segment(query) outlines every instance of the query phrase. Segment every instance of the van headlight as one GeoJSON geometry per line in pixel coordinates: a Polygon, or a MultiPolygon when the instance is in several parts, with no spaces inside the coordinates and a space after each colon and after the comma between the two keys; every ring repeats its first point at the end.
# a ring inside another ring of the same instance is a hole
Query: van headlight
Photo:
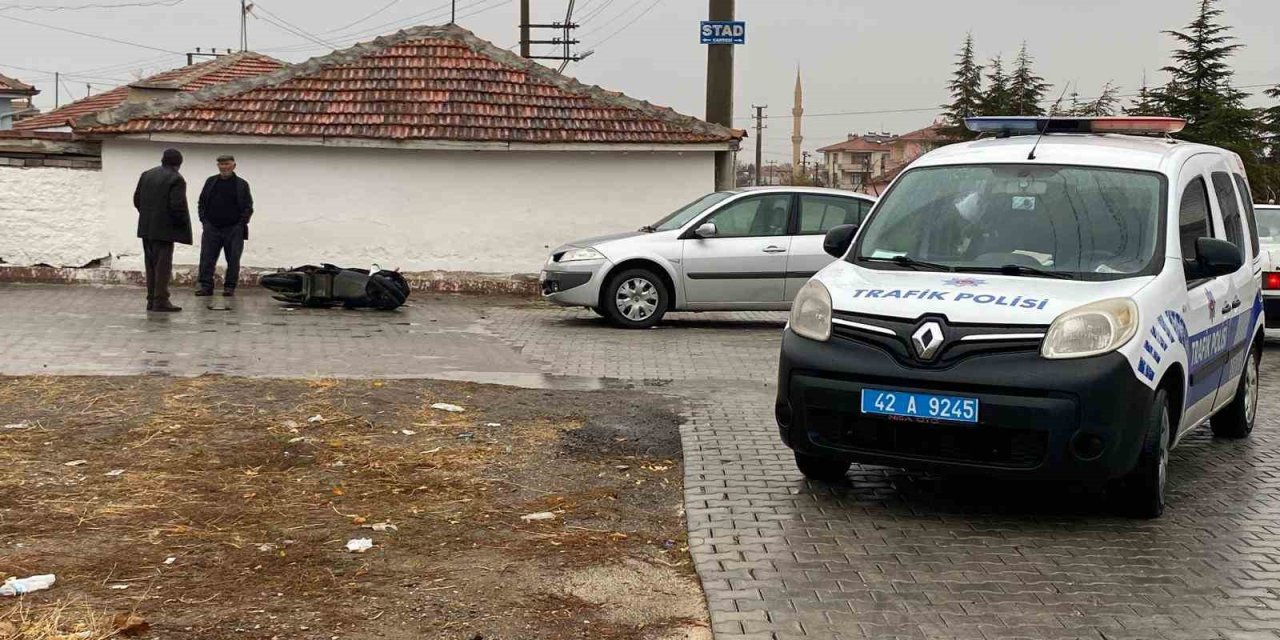
{"type": "Polygon", "coordinates": [[[1128,298],[1114,298],[1091,303],[1063,313],[1051,325],[1042,346],[1042,356],[1051,359],[1083,358],[1111,352],[1127,343],[1138,331],[1138,309],[1136,304],[1128,298]]]}
{"type": "Polygon", "coordinates": [[[810,280],[798,292],[792,307],[789,325],[792,331],[803,337],[818,341],[827,341],[831,334],[832,303],[830,293],[822,283],[816,280],[810,280]]]}

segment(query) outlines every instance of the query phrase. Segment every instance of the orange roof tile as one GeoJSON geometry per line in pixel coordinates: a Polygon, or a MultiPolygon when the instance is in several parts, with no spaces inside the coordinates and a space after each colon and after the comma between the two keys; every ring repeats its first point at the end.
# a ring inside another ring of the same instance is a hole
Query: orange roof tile
{"type": "MultiPolygon", "coordinates": [[[[231,81],[259,75],[284,68],[285,63],[270,57],[252,52],[241,52],[163,72],[133,83],[142,86],[167,86],[187,93],[231,81]]],[[[18,130],[32,130],[67,126],[81,117],[111,110],[126,102],[129,90],[128,86],[120,86],[108,91],[90,96],[68,104],[58,109],[19,121],[14,127],[18,130]]]]}
{"type": "Polygon", "coordinates": [[[112,134],[163,132],[197,134],[378,139],[395,141],[432,140],[515,143],[646,143],[653,144],[726,142],[742,137],[742,131],[733,130],[576,81],[495,46],[457,26],[413,28],[269,74],[146,105],[125,105],[112,112],[80,121],[95,133],[112,134]]]}
{"type": "Polygon", "coordinates": [[[32,96],[40,92],[33,86],[25,83],[13,78],[0,74],[0,89],[10,94],[17,93],[32,96]]]}

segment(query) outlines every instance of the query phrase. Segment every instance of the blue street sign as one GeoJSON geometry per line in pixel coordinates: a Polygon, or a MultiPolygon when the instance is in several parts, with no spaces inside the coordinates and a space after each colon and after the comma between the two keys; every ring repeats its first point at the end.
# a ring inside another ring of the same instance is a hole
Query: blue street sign
{"type": "Polygon", "coordinates": [[[745,21],[701,21],[701,43],[705,45],[745,45],[745,21]]]}

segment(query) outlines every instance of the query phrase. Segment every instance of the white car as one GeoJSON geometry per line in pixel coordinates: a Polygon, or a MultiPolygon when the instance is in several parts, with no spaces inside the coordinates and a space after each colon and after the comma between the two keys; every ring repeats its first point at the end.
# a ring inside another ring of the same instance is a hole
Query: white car
{"type": "Polygon", "coordinates": [[[1248,437],[1256,419],[1263,328],[1260,248],[1242,161],[1232,151],[1160,137],[1118,133],[1173,134],[1185,124],[1173,118],[973,118],[967,126],[990,137],[938,149],[918,159],[890,186],[859,230],[846,226],[831,231],[826,242],[841,259],[819,272],[798,294],[783,341],[775,412],[783,441],[793,449],[799,470],[813,479],[842,479],[852,462],[992,474],[1016,480],[1039,476],[1104,486],[1113,481],[1131,512],[1148,518],[1162,514],[1169,452],[1190,431],[1209,422],[1219,437],[1248,437]]]}
{"type": "Polygon", "coordinates": [[[667,311],[787,310],[799,289],[819,270],[834,260],[823,248],[825,233],[836,226],[860,223],[875,200],[870,196],[846,191],[800,187],[765,187],[710,193],[639,231],[575,241],[553,250],[540,276],[543,297],[556,305],[590,307],[620,327],[640,329],[656,325],[667,311]]]}
{"type": "Polygon", "coordinates": [[[1260,256],[1262,260],[1263,278],[1263,300],[1266,325],[1268,329],[1280,328],[1280,205],[1264,204],[1254,204],[1261,246],[1260,256]]]}

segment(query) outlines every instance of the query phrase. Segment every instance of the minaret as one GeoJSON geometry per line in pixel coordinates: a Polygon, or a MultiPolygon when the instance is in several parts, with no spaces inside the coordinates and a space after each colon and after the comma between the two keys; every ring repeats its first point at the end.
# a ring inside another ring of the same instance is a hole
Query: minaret
{"type": "Polygon", "coordinates": [[[793,176],[799,179],[803,174],[804,168],[802,164],[802,128],[803,102],[801,78],[798,67],[797,72],[794,95],[793,119],[794,119],[792,140],[793,146],[792,160],[793,176]]]}

